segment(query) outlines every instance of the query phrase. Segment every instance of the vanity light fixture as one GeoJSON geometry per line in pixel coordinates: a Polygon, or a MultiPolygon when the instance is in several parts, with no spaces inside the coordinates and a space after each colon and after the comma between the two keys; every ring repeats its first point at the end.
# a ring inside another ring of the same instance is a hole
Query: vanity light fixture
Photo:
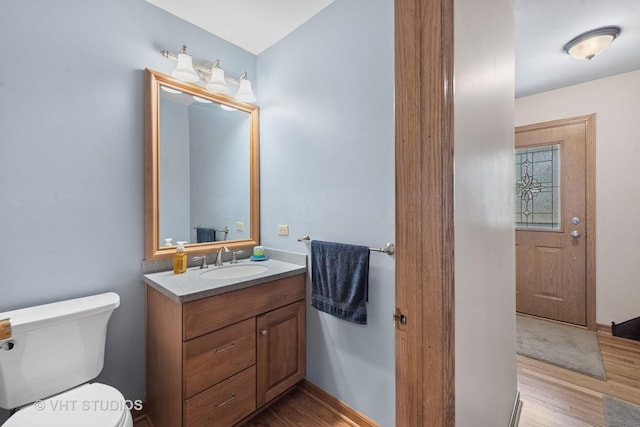
{"type": "Polygon", "coordinates": [[[240,86],[235,98],[242,102],[255,102],[256,98],[251,88],[251,82],[252,81],[248,80],[246,70],[240,77],[239,82],[239,86],[240,86]]]}
{"type": "Polygon", "coordinates": [[[172,72],[172,76],[179,80],[186,82],[198,82],[200,79],[193,67],[191,55],[188,54],[186,45],[183,45],[178,54],[177,59],[177,64],[176,69],[172,72]]]}
{"type": "Polygon", "coordinates": [[[229,90],[228,86],[225,80],[224,71],[220,66],[220,62],[219,59],[216,59],[211,68],[211,77],[206,85],[206,89],[214,93],[227,93],[229,90]]]}
{"type": "Polygon", "coordinates": [[[564,46],[564,52],[577,59],[585,59],[590,60],[597,55],[604,51],[621,32],[621,28],[616,26],[609,26],[595,29],[579,35],[574,38],[564,46]]]}
{"type": "Polygon", "coordinates": [[[238,80],[225,76],[224,70],[220,66],[220,62],[218,58],[213,64],[209,63],[203,64],[193,64],[191,57],[187,52],[187,47],[183,45],[178,55],[162,49],[161,54],[167,58],[178,61],[176,68],[171,74],[176,79],[186,82],[194,83],[201,80],[205,82],[205,88],[213,93],[227,93],[229,89],[227,82],[240,86],[234,98],[240,102],[255,103],[257,100],[251,88],[251,82],[248,78],[245,70],[238,80]]]}

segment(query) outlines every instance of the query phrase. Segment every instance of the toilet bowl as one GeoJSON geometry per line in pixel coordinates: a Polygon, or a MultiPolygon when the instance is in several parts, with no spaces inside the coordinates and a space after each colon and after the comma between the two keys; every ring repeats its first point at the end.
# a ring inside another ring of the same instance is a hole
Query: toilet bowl
{"type": "Polygon", "coordinates": [[[131,404],[116,388],[93,381],[103,369],[107,325],[112,313],[120,304],[120,297],[112,292],[103,294],[52,303],[0,313],[5,332],[0,339],[0,408],[16,411],[1,427],[132,427],[131,404]]]}
{"type": "Polygon", "coordinates": [[[130,411],[130,407],[120,392],[113,387],[99,383],[92,383],[83,385],[49,398],[41,400],[20,409],[4,423],[1,427],[132,427],[133,423],[130,411]]]}

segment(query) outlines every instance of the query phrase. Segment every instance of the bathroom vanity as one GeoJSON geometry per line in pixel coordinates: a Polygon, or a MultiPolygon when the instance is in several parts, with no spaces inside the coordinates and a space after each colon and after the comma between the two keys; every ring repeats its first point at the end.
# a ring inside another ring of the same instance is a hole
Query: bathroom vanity
{"type": "MultiPolygon", "coordinates": [[[[191,268],[185,274],[175,275],[170,272],[148,274],[143,277],[146,284],[147,366],[147,394],[146,413],[156,427],[232,426],[246,419],[289,389],[305,377],[305,282],[306,266],[272,260],[260,264],[268,267],[268,271],[240,278],[210,280],[212,268],[208,271],[191,268]]],[[[246,262],[217,268],[223,273],[240,272],[257,263],[246,262]]]]}
{"type": "MultiPolygon", "coordinates": [[[[284,393],[305,377],[305,288],[307,265],[305,255],[270,250],[267,261],[243,261],[206,269],[190,268],[182,274],[165,271],[143,275],[146,285],[146,413],[155,427],[224,427],[238,424],[284,393]]],[[[260,242],[258,107],[203,88],[151,70],[145,70],[145,258],[142,271],[170,270],[170,259],[177,250],[172,241],[187,240],[184,250],[190,259],[226,249],[234,252],[249,251],[260,242]],[[225,227],[225,242],[197,238],[200,225],[206,228],[225,227]],[[188,160],[184,170],[162,165],[167,153],[177,153],[179,158],[188,160]],[[187,117],[190,125],[197,122],[198,131],[184,135],[175,126],[177,118],[187,117]],[[181,196],[194,190],[198,195],[185,216],[181,196]],[[212,162],[221,159],[226,168],[211,167],[212,162]],[[207,104],[193,103],[194,97],[206,100],[207,104]],[[220,153],[235,153],[221,158],[220,153]],[[230,134],[239,138],[230,140],[230,134]]]]}

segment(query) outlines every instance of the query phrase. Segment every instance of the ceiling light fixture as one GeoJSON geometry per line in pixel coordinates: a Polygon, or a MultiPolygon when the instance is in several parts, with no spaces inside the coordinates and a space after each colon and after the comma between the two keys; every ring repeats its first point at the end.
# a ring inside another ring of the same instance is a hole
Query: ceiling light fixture
{"type": "Polygon", "coordinates": [[[621,28],[616,26],[608,26],[595,29],[579,35],[573,39],[564,46],[564,52],[577,59],[585,59],[590,60],[597,55],[604,51],[621,32],[621,28]]]}
{"type": "Polygon", "coordinates": [[[192,58],[187,52],[187,47],[183,45],[178,55],[176,55],[166,50],[162,50],[161,54],[167,58],[174,60],[178,62],[176,69],[170,74],[177,79],[186,82],[194,83],[201,80],[205,82],[204,87],[211,92],[224,94],[230,91],[227,82],[240,86],[234,98],[241,102],[255,103],[257,100],[251,88],[251,82],[244,71],[238,80],[225,76],[224,70],[220,66],[220,60],[216,59],[214,63],[198,64],[193,64],[192,58]]]}

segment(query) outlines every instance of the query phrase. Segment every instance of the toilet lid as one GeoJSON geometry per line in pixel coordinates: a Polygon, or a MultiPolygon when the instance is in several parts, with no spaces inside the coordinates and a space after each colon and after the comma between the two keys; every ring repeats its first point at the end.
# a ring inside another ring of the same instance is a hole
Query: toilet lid
{"type": "Polygon", "coordinates": [[[34,403],[18,411],[12,416],[7,421],[2,427],[119,427],[128,409],[121,393],[113,387],[98,383],[82,385],[66,392],[57,395],[34,403]]]}

